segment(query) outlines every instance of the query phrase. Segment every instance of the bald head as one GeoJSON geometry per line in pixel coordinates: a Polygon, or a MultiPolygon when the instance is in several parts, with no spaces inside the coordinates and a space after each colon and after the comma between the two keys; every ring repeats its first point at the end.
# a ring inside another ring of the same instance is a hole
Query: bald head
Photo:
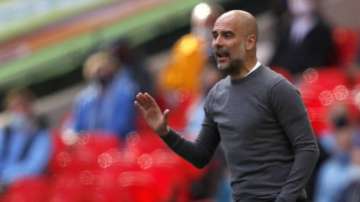
{"type": "Polygon", "coordinates": [[[216,21],[213,27],[212,35],[213,35],[212,45],[218,64],[218,68],[225,71],[231,75],[243,75],[255,65],[257,61],[256,54],[256,47],[258,31],[257,30],[257,25],[255,17],[246,11],[234,10],[222,14],[216,21]]]}
{"type": "Polygon", "coordinates": [[[216,20],[215,24],[218,23],[223,23],[223,22],[227,23],[232,24],[237,31],[245,36],[247,36],[253,34],[257,37],[258,35],[257,24],[256,19],[253,15],[248,12],[240,10],[233,10],[227,12],[223,14],[216,20]]]}

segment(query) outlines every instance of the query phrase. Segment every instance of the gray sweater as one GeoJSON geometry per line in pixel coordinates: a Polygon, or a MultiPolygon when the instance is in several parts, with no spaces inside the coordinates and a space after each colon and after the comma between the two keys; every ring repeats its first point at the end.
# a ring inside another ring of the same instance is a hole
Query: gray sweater
{"type": "Polygon", "coordinates": [[[304,190],[307,181],[311,175],[319,155],[317,144],[298,90],[284,78],[267,67],[261,66],[245,78],[238,80],[232,80],[229,76],[221,80],[210,90],[205,103],[205,118],[199,135],[195,142],[187,141],[171,130],[163,139],[173,150],[199,168],[204,167],[210,160],[219,143],[223,147],[231,175],[231,184],[235,201],[252,202],[272,200],[278,202],[294,202],[305,195],[304,190]]]}

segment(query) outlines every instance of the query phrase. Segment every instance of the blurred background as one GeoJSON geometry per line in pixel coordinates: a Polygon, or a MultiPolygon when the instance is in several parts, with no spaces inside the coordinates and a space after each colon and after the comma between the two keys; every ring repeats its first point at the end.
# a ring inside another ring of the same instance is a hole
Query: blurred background
{"type": "Polygon", "coordinates": [[[196,169],[169,150],[166,146],[146,125],[133,106],[134,96],[138,91],[151,92],[162,108],[170,108],[169,124],[191,141],[195,139],[202,122],[204,97],[213,84],[224,76],[217,71],[210,47],[212,26],[216,18],[223,12],[234,9],[240,9],[248,11],[257,17],[259,29],[258,54],[259,61],[280,73],[298,87],[308,111],[321,151],[321,158],[307,188],[310,201],[319,202],[360,202],[360,40],[360,22],[356,16],[360,8],[360,0],[218,0],[210,1],[188,0],[10,0],[0,0],[0,7],[0,198],[0,202],[162,202],[191,202],[226,202],[231,201],[230,178],[222,152],[220,147],[210,164],[203,170],[196,169]]]}

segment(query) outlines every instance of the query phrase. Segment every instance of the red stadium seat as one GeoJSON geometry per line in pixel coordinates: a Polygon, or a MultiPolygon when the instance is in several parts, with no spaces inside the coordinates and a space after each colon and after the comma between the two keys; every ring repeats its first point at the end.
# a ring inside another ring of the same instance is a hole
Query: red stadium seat
{"type": "Polygon", "coordinates": [[[47,202],[48,200],[48,196],[49,190],[48,181],[47,177],[34,177],[32,178],[28,178],[20,180],[11,185],[5,196],[1,199],[0,200],[2,202],[47,202]]]}
{"type": "Polygon", "coordinates": [[[80,178],[78,174],[71,174],[67,173],[65,174],[57,175],[53,180],[50,192],[49,191],[50,197],[49,201],[64,202],[79,202],[84,201],[85,197],[84,195],[89,194],[88,190],[84,189],[83,185],[80,182],[80,178]]]}
{"type": "Polygon", "coordinates": [[[72,158],[69,148],[65,144],[61,138],[60,133],[61,129],[54,129],[51,135],[53,146],[53,152],[51,157],[49,163],[48,169],[50,174],[57,174],[61,173],[67,168],[69,164],[72,160],[71,158],[72,158]]]}
{"type": "Polygon", "coordinates": [[[102,161],[106,156],[106,152],[115,149],[120,149],[120,143],[116,135],[100,134],[96,134],[90,133],[82,135],[79,141],[74,145],[70,146],[66,146],[63,142],[60,136],[54,136],[55,151],[50,164],[50,169],[51,173],[58,174],[66,172],[78,173],[84,170],[93,170],[100,169],[102,161]]]}
{"type": "Polygon", "coordinates": [[[334,68],[309,69],[304,72],[302,81],[299,85],[299,89],[309,114],[310,120],[316,134],[319,135],[323,134],[323,131],[329,129],[329,124],[327,119],[328,115],[328,107],[338,102],[344,102],[349,98],[350,92],[349,88],[347,86],[347,78],[343,70],[343,69],[332,67],[334,68]]]}
{"type": "Polygon", "coordinates": [[[359,37],[358,33],[357,33],[352,30],[344,28],[335,28],[333,31],[333,36],[335,43],[337,51],[338,59],[338,65],[341,67],[346,67],[353,62],[356,56],[357,52],[359,48],[359,37]]]}

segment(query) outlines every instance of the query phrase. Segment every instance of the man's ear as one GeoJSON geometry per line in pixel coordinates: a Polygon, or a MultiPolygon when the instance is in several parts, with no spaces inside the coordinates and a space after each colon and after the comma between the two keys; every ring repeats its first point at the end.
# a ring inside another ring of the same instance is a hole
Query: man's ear
{"type": "Polygon", "coordinates": [[[251,50],[255,48],[257,39],[255,34],[251,34],[247,36],[246,45],[246,50],[251,50]]]}

